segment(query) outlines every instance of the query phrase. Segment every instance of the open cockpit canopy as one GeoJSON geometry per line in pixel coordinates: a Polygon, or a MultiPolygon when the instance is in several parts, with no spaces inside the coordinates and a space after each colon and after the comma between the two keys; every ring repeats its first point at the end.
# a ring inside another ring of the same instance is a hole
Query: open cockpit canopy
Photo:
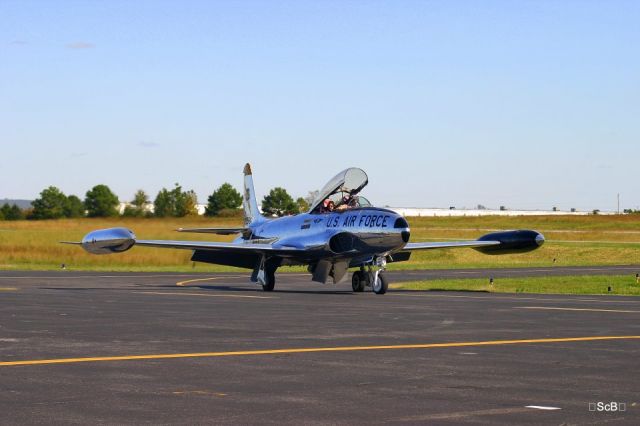
{"type": "MultiPolygon", "coordinates": [[[[320,191],[318,195],[311,204],[309,212],[317,212],[321,210],[324,200],[331,199],[338,205],[344,197],[355,198],[354,196],[360,192],[368,183],[368,178],[366,173],[360,168],[349,168],[342,171],[332,178],[320,191]]],[[[356,197],[361,200],[360,205],[363,206],[371,204],[363,197],[356,197]]]]}

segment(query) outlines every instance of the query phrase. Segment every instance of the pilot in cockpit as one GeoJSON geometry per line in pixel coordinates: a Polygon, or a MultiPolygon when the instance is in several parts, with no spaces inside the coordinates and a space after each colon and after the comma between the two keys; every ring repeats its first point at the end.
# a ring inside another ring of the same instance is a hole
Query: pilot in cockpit
{"type": "Polygon", "coordinates": [[[366,174],[363,170],[353,167],[344,170],[331,179],[319,192],[318,197],[313,201],[310,213],[327,213],[370,206],[370,203],[364,198],[357,194],[368,184],[368,178],[366,174]]]}
{"type": "Polygon", "coordinates": [[[333,212],[335,209],[335,203],[331,200],[327,198],[327,199],[324,200],[323,205],[322,212],[325,213],[333,212]]]}
{"type": "Polygon", "coordinates": [[[343,197],[341,202],[336,208],[336,210],[341,211],[346,210],[350,208],[352,208],[352,201],[353,199],[350,194],[348,194],[343,197]]]}

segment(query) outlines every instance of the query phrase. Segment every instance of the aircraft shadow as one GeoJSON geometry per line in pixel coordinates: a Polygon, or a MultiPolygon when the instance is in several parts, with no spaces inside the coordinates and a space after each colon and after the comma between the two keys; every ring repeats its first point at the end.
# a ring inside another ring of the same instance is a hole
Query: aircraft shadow
{"type": "Polygon", "coordinates": [[[341,291],[337,290],[301,290],[281,289],[275,288],[273,292],[265,292],[256,288],[226,286],[199,285],[201,286],[189,286],[189,288],[196,288],[204,290],[217,291],[249,292],[253,293],[268,294],[284,293],[287,294],[311,294],[334,295],[353,295],[352,291],[345,290],[341,291]]]}
{"type": "MultiPolygon", "coordinates": [[[[297,290],[276,288],[272,293],[262,291],[258,288],[244,287],[239,287],[224,285],[217,286],[211,285],[197,285],[182,287],[178,287],[174,285],[146,285],[137,285],[130,287],[88,287],[84,288],[80,287],[40,287],[40,289],[47,290],[80,291],[110,290],[115,291],[149,288],[177,289],[181,290],[188,289],[195,289],[211,291],[246,293],[273,294],[310,294],[329,295],[352,296],[356,294],[352,291],[347,289],[341,290],[319,290],[303,289],[297,290]]],[[[484,290],[461,290],[437,289],[419,290],[389,289],[389,293],[421,294],[438,293],[482,293],[487,294],[491,292],[484,290]]],[[[365,290],[366,293],[372,290],[365,290]]]]}

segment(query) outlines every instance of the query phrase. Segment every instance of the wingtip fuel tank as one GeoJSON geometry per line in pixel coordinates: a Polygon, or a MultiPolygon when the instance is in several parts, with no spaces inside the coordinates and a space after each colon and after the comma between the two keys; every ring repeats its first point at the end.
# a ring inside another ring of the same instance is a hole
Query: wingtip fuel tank
{"type": "Polygon", "coordinates": [[[135,234],[127,228],[118,227],[116,228],[112,228],[92,231],[84,237],[81,244],[84,250],[93,254],[106,254],[123,252],[128,250],[135,244],[136,238],[135,234]]]}
{"type": "Polygon", "coordinates": [[[490,233],[479,238],[478,241],[499,241],[499,245],[474,248],[485,254],[499,254],[522,253],[528,252],[537,249],[544,244],[545,240],[544,236],[539,232],[531,230],[516,230],[509,231],[490,233]]]}

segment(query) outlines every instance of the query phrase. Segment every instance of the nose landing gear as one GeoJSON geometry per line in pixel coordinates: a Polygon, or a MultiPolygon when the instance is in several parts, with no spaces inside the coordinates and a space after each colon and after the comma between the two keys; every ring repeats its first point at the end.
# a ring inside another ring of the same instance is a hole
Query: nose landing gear
{"type": "Polygon", "coordinates": [[[385,294],[388,288],[388,282],[385,275],[383,273],[386,267],[386,257],[377,257],[374,262],[375,265],[368,265],[368,269],[367,271],[363,265],[360,270],[355,272],[352,277],[352,288],[354,292],[363,292],[366,286],[371,288],[375,294],[385,294]]]}
{"type": "Polygon", "coordinates": [[[385,275],[380,272],[382,271],[378,270],[373,274],[372,281],[371,285],[373,290],[375,294],[385,294],[388,288],[388,282],[385,275]]]}

